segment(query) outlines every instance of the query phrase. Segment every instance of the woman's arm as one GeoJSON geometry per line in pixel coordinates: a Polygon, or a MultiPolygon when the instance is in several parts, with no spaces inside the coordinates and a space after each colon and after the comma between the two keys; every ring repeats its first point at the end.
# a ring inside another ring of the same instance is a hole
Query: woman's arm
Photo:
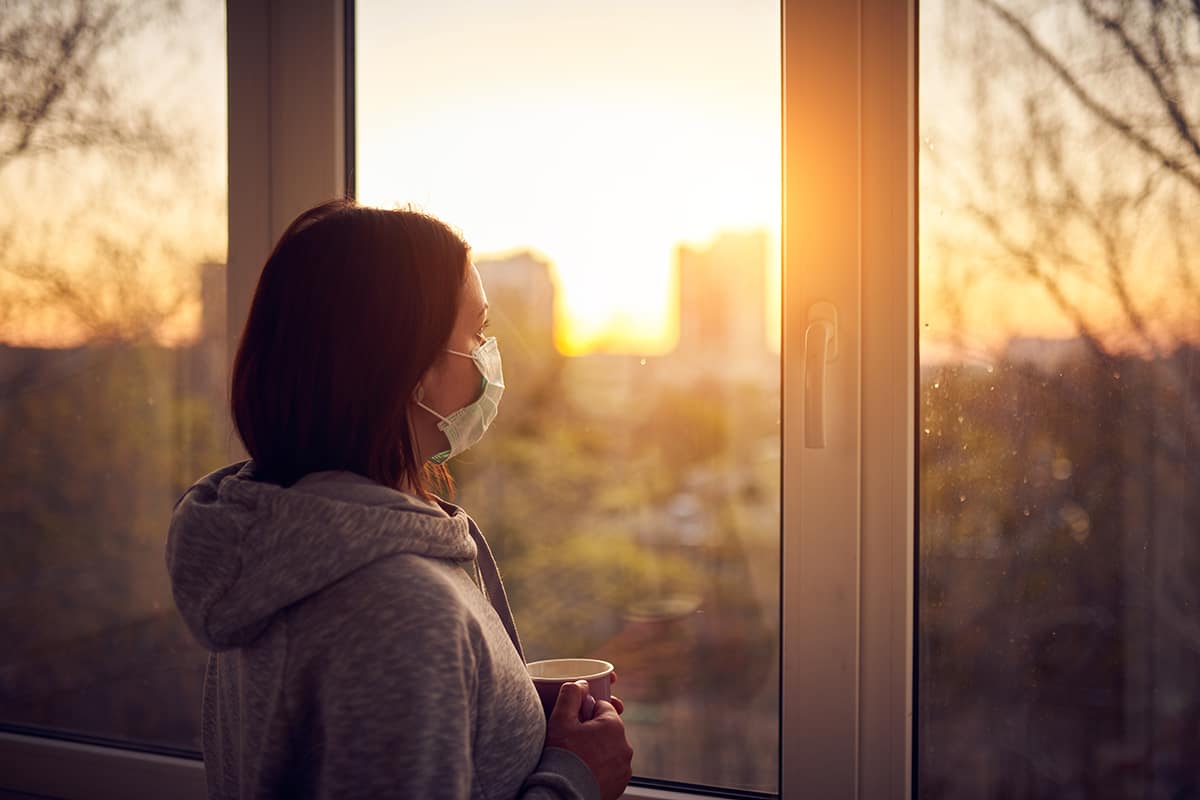
{"type": "Polygon", "coordinates": [[[318,678],[317,717],[322,744],[319,767],[312,771],[317,797],[470,798],[473,779],[472,735],[476,700],[476,663],[469,638],[454,608],[423,609],[422,619],[408,618],[413,610],[381,607],[363,618],[344,620],[327,652],[327,663],[318,678]]]}
{"type": "MultiPolygon", "coordinates": [[[[478,715],[502,713],[503,700],[480,690],[480,630],[449,583],[417,570],[398,576],[393,570],[367,570],[305,603],[295,622],[294,651],[290,659],[296,671],[286,683],[302,688],[293,700],[299,738],[309,741],[299,749],[310,761],[297,765],[308,797],[471,798],[479,774],[511,773],[514,758],[532,757],[515,739],[485,752],[474,749],[478,715]]],[[[602,795],[591,765],[572,746],[546,747],[517,795],[526,800],[596,800],[602,795]]],[[[514,727],[512,737],[523,735],[514,727]]]]}

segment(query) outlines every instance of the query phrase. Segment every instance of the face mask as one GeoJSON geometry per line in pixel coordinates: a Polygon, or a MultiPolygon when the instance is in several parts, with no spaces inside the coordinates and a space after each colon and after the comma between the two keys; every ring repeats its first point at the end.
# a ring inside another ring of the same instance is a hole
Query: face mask
{"type": "Polygon", "coordinates": [[[418,388],[417,405],[439,418],[438,428],[446,435],[450,448],[429,458],[435,464],[441,464],[468,449],[480,440],[498,413],[498,407],[504,388],[501,359],[495,337],[489,337],[469,354],[447,349],[449,353],[472,359],[482,376],[481,394],[476,400],[446,418],[421,402],[422,391],[418,388]]]}

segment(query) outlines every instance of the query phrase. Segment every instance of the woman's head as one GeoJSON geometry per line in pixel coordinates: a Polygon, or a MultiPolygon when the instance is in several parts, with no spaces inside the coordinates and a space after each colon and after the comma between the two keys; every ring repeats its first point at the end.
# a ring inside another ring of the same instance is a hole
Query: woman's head
{"type": "Polygon", "coordinates": [[[263,268],[233,366],[231,406],[234,422],[245,447],[266,478],[288,486],[309,472],[338,469],[353,471],[388,485],[427,493],[426,456],[440,448],[419,439],[430,437],[427,421],[414,417],[412,396],[427,374],[438,374],[448,344],[461,326],[460,308],[479,280],[468,260],[469,246],[445,224],[419,212],[359,207],[349,200],[330,201],[301,214],[282,236],[263,268]]]}

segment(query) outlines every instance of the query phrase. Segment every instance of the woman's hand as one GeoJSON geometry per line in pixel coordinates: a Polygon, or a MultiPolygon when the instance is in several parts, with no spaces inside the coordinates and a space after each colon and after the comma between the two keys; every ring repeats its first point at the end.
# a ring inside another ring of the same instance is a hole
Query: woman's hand
{"type": "Polygon", "coordinates": [[[563,684],[547,725],[546,746],[558,747],[573,752],[587,764],[596,778],[604,800],[616,800],[623,792],[632,776],[631,764],[633,752],[626,738],[624,725],[614,704],[604,700],[596,700],[594,714],[586,721],[580,721],[580,711],[588,692],[586,681],[563,684]]]}

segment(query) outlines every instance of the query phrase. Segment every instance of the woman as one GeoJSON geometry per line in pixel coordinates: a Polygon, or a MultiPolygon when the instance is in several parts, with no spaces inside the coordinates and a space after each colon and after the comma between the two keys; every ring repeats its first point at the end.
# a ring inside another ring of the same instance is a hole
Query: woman
{"type": "Polygon", "coordinates": [[[178,502],[171,524],[166,557],[177,605],[194,636],[210,651],[203,702],[203,745],[210,797],[617,798],[629,780],[631,753],[618,712],[622,706],[598,701],[592,718],[580,721],[587,685],[566,684],[548,721],[524,667],[522,650],[495,563],[480,530],[462,510],[432,495],[433,486],[451,487],[443,462],[476,443],[495,416],[504,381],[496,341],[485,336],[488,303],[465,243],[444,224],[421,213],[364,208],[336,200],[303,213],[289,226],[263,268],[233,367],[231,406],[234,422],[251,460],[219,470],[196,483],[178,502]]]}

